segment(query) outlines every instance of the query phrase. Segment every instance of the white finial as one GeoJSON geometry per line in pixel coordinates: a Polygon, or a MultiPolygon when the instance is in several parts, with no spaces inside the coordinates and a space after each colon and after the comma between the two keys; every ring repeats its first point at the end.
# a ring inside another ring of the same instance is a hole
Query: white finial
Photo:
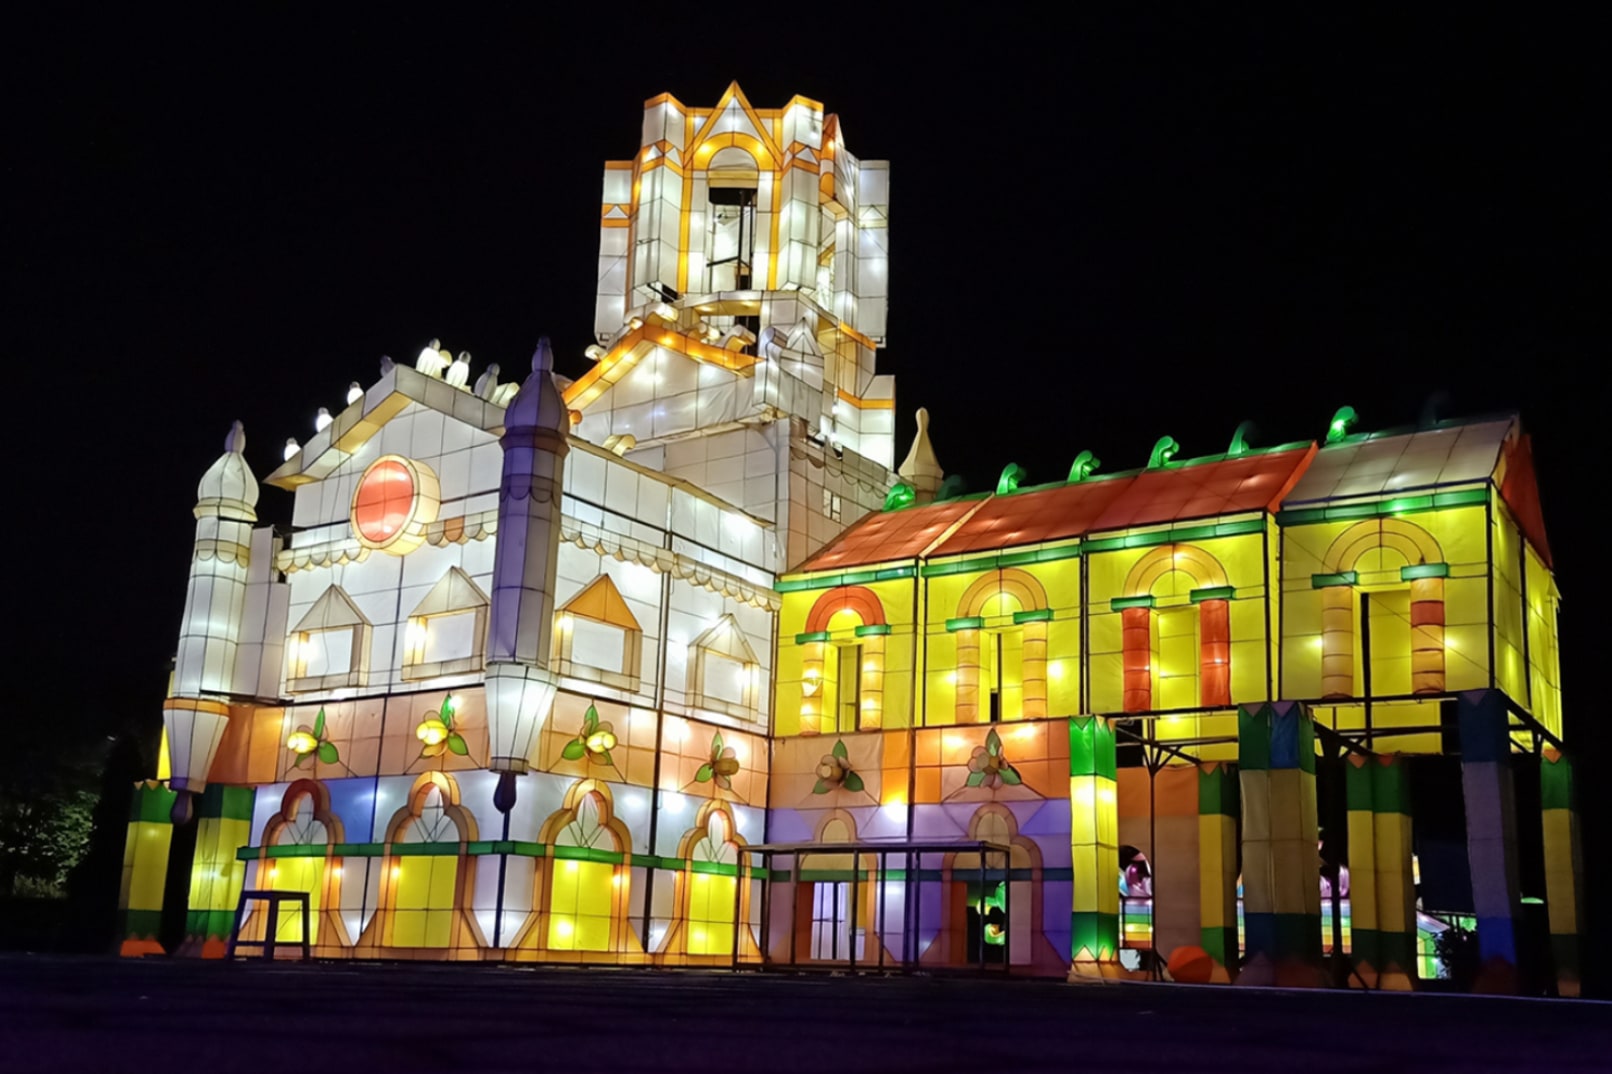
{"type": "Polygon", "coordinates": [[[498,380],[500,369],[499,363],[491,363],[480,377],[475,382],[473,392],[477,397],[486,400],[491,400],[498,386],[498,380]]]}
{"type": "Polygon", "coordinates": [[[349,406],[363,397],[363,389],[359,382],[354,381],[350,383],[346,396],[346,402],[349,406]]]}
{"type": "Polygon", "coordinates": [[[395,367],[395,361],[388,355],[382,354],[380,361],[380,372],[382,377],[384,377],[392,372],[395,367]]]}
{"type": "Polygon", "coordinates": [[[916,413],[917,432],[907,456],[898,470],[898,475],[915,489],[921,499],[932,499],[945,476],[932,447],[929,436],[929,414],[926,408],[919,408],[916,413]]]}
{"type": "Polygon", "coordinates": [[[327,407],[319,407],[314,422],[316,432],[322,431],[331,424],[333,419],[327,407]]]}
{"type": "Polygon", "coordinates": [[[232,425],[225,442],[225,449],[226,453],[243,454],[245,449],[245,442],[244,425],[237,419],[232,425]]]}
{"type": "Polygon", "coordinates": [[[416,360],[416,370],[428,376],[439,377],[449,364],[448,358],[440,348],[440,341],[433,338],[428,346],[422,349],[416,360]]]}
{"type": "Polygon", "coordinates": [[[541,337],[534,352],[532,368],[534,374],[541,372],[546,374],[553,371],[553,355],[549,337],[541,337]]]}
{"type": "Polygon", "coordinates": [[[288,462],[295,457],[300,451],[300,445],[295,437],[288,437],[283,452],[283,459],[288,462]]]}
{"type": "Polygon", "coordinates": [[[447,383],[454,387],[463,388],[467,385],[469,378],[470,360],[471,356],[468,351],[462,351],[446,372],[444,378],[447,383]]]}

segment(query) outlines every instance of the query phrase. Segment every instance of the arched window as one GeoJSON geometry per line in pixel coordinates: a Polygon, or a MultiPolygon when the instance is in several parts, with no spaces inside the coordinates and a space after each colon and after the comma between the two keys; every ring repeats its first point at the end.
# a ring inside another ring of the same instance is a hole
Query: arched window
{"type": "Polygon", "coordinates": [[[1003,855],[968,851],[948,855],[943,868],[947,883],[948,914],[946,920],[949,962],[960,966],[981,962],[1001,964],[1007,958],[1011,965],[1031,965],[1036,953],[1035,941],[1041,930],[1041,854],[1034,842],[1019,835],[1017,820],[1009,810],[998,804],[983,804],[969,820],[968,840],[1007,846],[1010,850],[1008,868],[1013,871],[1003,876],[1003,855]]]}
{"type": "Polygon", "coordinates": [[[486,946],[470,913],[474,874],[465,858],[466,844],[478,838],[473,816],[461,806],[459,788],[453,777],[441,772],[427,772],[416,780],[406,805],[395,814],[387,826],[387,854],[382,880],[379,912],[380,944],[385,947],[442,950],[486,946]]]}
{"type": "MultiPolygon", "coordinates": [[[[814,961],[839,962],[877,960],[880,940],[875,928],[879,883],[876,855],[841,852],[803,854],[799,859],[800,872],[823,878],[801,881],[802,888],[796,901],[796,950],[800,957],[814,961]]],[[[844,844],[857,842],[856,823],[849,813],[834,809],[820,824],[815,842],[821,844],[844,844]]]]}
{"type": "Polygon", "coordinates": [[[726,961],[733,957],[737,937],[740,957],[756,957],[757,951],[748,927],[735,936],[735,921],[749,921],[749,884],[741,888],[738,873],[742,840],[736,833],[734,818],[726,805],[715,801],[704,804],[693,827],[685,834],[679,846],[679,856],[686,860],[684,870],[678,877],[678,915],[662,949],[668,956],[684,955],[726,961]]]}
{"type": "Polygon", "coordinates": [[[1444,585],[1448,570],[1439,544],[1425,529],[1402,519],[1385,518],[1359,522],[1335,538],[1324,558],[1325,573],[1311,580],[1322,593],[1322,695],[1323,699],[1439,693],[1445,690],[1445,624],[1444,585]]]}
{"type": "MultiPolygon", "coordinates": [[[[293,782],[284,795],[281,810],[266,822],[261,839],[256,886],[263,890],[306,892],[309,896],[309,944],[313,946],[344,947],[351,943],[340,914],[342,877],[341,861],[331,856],[334,845],[345,841],[341,821],[331,813],[328,790],[317,780],[306,779],[293,782]],[[279,853],[271,856],[270,848],[286,848],[279,853]]],[[[301,907],[282,905],[274,925],[277,944],[296,945],[302,941],[301,907]]],[[[258,909],[243,926],[243,937],[263,940],[267,915],[258,909]]]]}
{"type": "Polygon", "coordinates": [[[985,574],[969,586],[947,628],[956,637],[956,723],[991,722],[1007,719],[1038,719],[1047,716],[1047,630],[1051,616],[1045,591],[1038,579],[1023,570],[1011,568],[985,574]]]}
{"type": "Polygon", "coordinates": [[[862,586],[842,586],[826,591],[814,604],[807,618],[803,657],[803,675],[800,723],[801,733],[843,733],[883,727],[885,640],[890,631],[878,596],[862,586]]]}
{"type": "Polygon", "coordinates": [[[1191,544],[1170,544],[1147,553],[1131,568],[1124,585],[1124,596],[1114,602],[1122,616],[1124,711],[1140,712],[1230,705],[1230,599],[1232,592],[1223,567],[1213,555],[1191,544]]]}
{"type": "Polygon", "coordinates": [[[539,839],[549,846],[545,869],[540,871],[540,935],[532,940],[550,951],[578,952],[642,953],[636,936],[627,923],[630,871],[625,860],[631,846],[630,832],[613,814],[613,801],[606,786],[590,779],[575,784],[567,794],[565,807],[545,821],[539,839]]]}

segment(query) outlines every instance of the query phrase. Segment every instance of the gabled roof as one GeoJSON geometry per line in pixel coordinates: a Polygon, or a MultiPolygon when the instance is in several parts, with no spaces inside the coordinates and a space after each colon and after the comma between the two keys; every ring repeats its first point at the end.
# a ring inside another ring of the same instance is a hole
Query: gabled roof
{"type": "Polygon", "coordinates": [[[1529,541],[1549,568],[1554,568],[1545,528],[1535,468],[1533,464],[1531,438],[1519,430],[1506,443],[1498,476],[1501,496],[1529,541]]]}
{"type": "Polygon", "coordinates": [[[1090,532],[1096,532],[1262,511],[1275,511],[1303,473],[1317,450],[1312,443],[1296,449],[1277,450],[1144,471],[1089,525],[1090,532]]]}
{"type": "Polygon", "coordinates": [[[1077,537],[1089,531],[1097,518],[1132,486],[1136,479],[1133,475],[1116,475],[1103,479],[1093,478],[1076,484],[991,497],[955,532],[935,548],[933,554],[944,556],[1077,537]]]}
{"type": "Polygon", "coordinates": [[[1400,494],[1440,486],[1488,481],[1497,468],[1503,445],[1517,422],[1514,417],[1463,424],[1443,423],[1435,428],[1413,431],[1393,431],[1352,436],[1339,443],[1325,445],[1283,503],[1287,509],[1316,505],[1319,501],[1400,494]]]}
{"type": "Polygon", "coordinates": [[[915,558],[924,554],[956,524],[987,501],[975,499],[911,507],[900,510],[871,513],[805,561],[795,571],[818,571],[915,558]]]}
{"type": "Polygon", "coordinates": [[[495,435],[502,432],[505,408],[399,363],[366,390],[363,396],[335,415],[330,425],[310,438],[297,454],[266,477],[266,483],[289,491],[329,476],[381,430],[384,425],[414,402],[495,435]]]}
{"type": "Polygon", "coordinates": [[[561,607],[560,611],[596,622],[613,625],[623,629],[641,632],[641,627],[614,583],[608,574],[600,574],[561,607]]]}
{"type": "Polygon", "coordinates": [[[410,614],[414,617],[426,617],[473,610],[490,604],[488,597],[462,569],[452,565],[410,614]]]}
{"type": "Polygon", "coordinates": [[[292,629],[291,633],[310,633],[318,630],[370,626],[369,621],[343,589],[339,585],[333,584],[324,590],[309,609],[292,629]]]}

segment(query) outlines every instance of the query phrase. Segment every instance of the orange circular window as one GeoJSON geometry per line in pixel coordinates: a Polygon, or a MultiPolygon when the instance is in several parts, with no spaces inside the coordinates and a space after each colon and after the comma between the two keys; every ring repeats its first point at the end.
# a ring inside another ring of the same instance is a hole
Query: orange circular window
{"type": "Polygon", "coordinates": [[[435,520],[438,495],[435,477],[428,468],[397,456],[386,456],[373,463],[360,479],[352,501],[351,522],[361,542],[369,547],[402,553],[420,544],[422,525],[435,520]]]}

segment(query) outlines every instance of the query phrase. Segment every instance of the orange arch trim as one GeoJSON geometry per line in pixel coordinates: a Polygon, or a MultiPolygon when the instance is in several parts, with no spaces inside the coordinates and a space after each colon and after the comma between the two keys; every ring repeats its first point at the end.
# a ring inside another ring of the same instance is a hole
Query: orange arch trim
{"type": "Polygon", "coordinates": [[[825,592],[814,604],[808,615],[805,629],[805,633],[817,633],[827,630],[828,623],[835,614],[843,610],[850,610],[860,617],[864,626],[885,625],[886,620],[880,599],[870,590],[861,586],[839,586],[825,592]]]}
{"type": "Polygon", "coordinates": [[[1361,556],[1372,549],[1387,547],[1399,552],[1412,565],[1443,562],[1444,556],[1436,539],[1422,527],[1400,519],[1387,518],[1359,522],[1342,532],[1331,544],[1325,558],[1328,573],[1338,573],[1352,569],[1361,556]]]}
{"type": "Polygon", "coordinates": [[[1006,594],[1017,600],[1024,611],[1039,610],[1049,607],[1044,587],[1033,575],[1016,568],[1008,568],[984,575],[971,584],[959,602],[958,617],[978,617],[987,601],[999,594],[1006,594]]]}

